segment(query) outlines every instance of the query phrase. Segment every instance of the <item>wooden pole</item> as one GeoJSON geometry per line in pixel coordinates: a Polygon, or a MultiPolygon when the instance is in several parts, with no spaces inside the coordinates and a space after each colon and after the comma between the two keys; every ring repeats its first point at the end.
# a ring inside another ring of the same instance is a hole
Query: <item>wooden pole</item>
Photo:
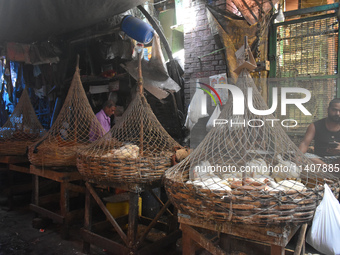
{"type": "Polygon", "coordinates": [[[301,254],[301,250],[304,244],[305,239],[305,235],[307,227],[307,223],[306,223],[302,225],[301,228],[298,239],[296,248],[294,252],[294,255],[299,255],[301,254]]]}
{"type": "MultiPolygon", "coordinates": [[[[139,93],[141,97],[141,100],[143,100],[143,84],[142,69],[141,64],[143,52],[142,51],[138,53],[138,85],[139,93]]],[[[143,117],[141,117],[140,124],[140,148],[139,153],[140,151],[140,156],[143,156],[143,131],[143,117]]]]}

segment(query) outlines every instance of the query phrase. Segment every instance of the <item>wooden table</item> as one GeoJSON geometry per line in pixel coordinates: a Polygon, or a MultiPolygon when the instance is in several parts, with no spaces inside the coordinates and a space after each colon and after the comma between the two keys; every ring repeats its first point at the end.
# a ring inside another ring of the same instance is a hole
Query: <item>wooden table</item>
{"type": "MultiPolygon", "coordinates": [[[[26,155],[20,156],[10,156],[0,155],[0,161],[1,165],[0,170],[4,171],[7,176],[6,181],[6,186],[5,191],[7,195],[8,203],[8,210],[13,209],[14,203],[13,196],[17,194],[21,194],[32,191],[32,181],[25,183],[16,183],[14,173],[17,172],[26,175],[30,175],[29,161],[26,155]]],[[[24,176],[22,177],[28,177],[24,176]]]]}
{"type": "Polygon", "coordinates": [[[81,182],[82,178],[76,168],[45,168],[32,165],[30,167],[30,173],[33,174],[33,199],[30,205],[30,209],[40,215],[51,219],[55,222],[63,224],[62,235],[63,238],[67,238],[69,233],[69,225],[74,219],[78,219],[83,216],[84,209],[82,208],[76,210],[70,211],[70,198],[73,196],[77,196],[81,193],[85,193],[85,187],[78,183],[71,183],[76,181],[81,182]],[[54,193],[43,196],[40,196],[39,183],[39,177],[45,178],[60,183],[60,193],[54,193]],[[58,212],[45,208],[45,204],[56,202],[59,204],[60,211],[58,212]]]}
{"type": "MultiPolygon", "coordinates": [[[[229,222],[217,223],[205,221],[201,219],[191,217],[179,212],[178,215],[178,220],[180,223],[180,227],[183,233],[183,255],[194,255],[198,245],[202,247],[206,250],[215,255],[225,255],[230,254],[231,245],[234,249],[239,242],[239,248],[245,252],[244,254],[264,254],[279,255],[290,254],[285,252],[285,247],[296,232],[301,227],[293,224],[288,224],[281,226],[261,226],[246,224],[238,224],[229,222]],[[215,233],[219,240],[218,244],[204,235],[209,231],[215,233]],[[255,249],[259,249],[259,253],[255,253],[255,249]]],[[[302,232],[304,237],[306,229],[304,228],[302,232]]]]}
{"type": "Polygon", "coordinates": [[[129,215],[114,219],[95,189],[93,184],[86,182],[86,191],[85,214],[84,228],[82,230],[82,237],[84,241],[84,253],[90,253],[90,245],[93,244],[116,254],[156,254],[154,252],[165,246],[175,242],[181,235],[180,229],[178,231],[177,225],[170,222],[166,224],[159,221],[160,217],[166,212],[168,213],[173,223],[173,219],[177,224],[177,218],[168,208],[171,204],[169,200],[164,204],[152,191],[153,186],[132,185],[128,186],[124,185],[118,185],[111,184],[110,187],[122,189],[128,191],[129,203],[129,215]],[[154,219],[149,219],[138,215],[138,204],[139,194],[145,190],[148,190],[162,206],[160,210],[157,214],[154,219]],[[148,234],[152,228],[156,228],[168,231],[166,236],[148,245],[144,242],[148,234]],[[92,209],[93,203],[92,199],[96,202],[107,218],[107,221],[95,224],[92,224],[92,209]],[[114,229],[119,236],[119,240],[115,239],[113,240],[98,234],[95,230],[100,228],[100,226],[106,225],[114,229]],[[138,227],[138,223],[142,223],[147,226],[137,238],[138,227]],[[127,233],[123,230],[127,223],[128,224],[127,233]]]}

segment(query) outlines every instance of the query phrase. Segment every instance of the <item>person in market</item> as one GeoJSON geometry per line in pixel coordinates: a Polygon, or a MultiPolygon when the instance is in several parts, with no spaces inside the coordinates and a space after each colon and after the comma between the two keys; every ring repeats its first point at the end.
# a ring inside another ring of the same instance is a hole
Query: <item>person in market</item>
{"type": "MultiPolygon", "coordinates": [[[[307,129],[304,137],[302,141],[299,146],[299,149],[315,164],[340,164],[340,102],[340,98],[336,98],[331,100],[328,107],[327,112],[328,113],[327,117],[310,124],[307,129]],[[308,148],[314,139],[314,153],[307,153],[308,148]]],[[[340,165],[338,166],[340,169],[340,165]]]]}
{"type": "Polygon", "coordinates": [[[115,103],[111,100],[108,100],[104,102],[104,103],[101,110],[96,114],[96,117],[103,128],[104,129],[104,133],[100,135],[96,134],[91,130],[89,135],[89,139],[90,141],[94,141],[101,137],[102,136],[110,130],[114,123],[114,114],[116,107],[115,103]]]}

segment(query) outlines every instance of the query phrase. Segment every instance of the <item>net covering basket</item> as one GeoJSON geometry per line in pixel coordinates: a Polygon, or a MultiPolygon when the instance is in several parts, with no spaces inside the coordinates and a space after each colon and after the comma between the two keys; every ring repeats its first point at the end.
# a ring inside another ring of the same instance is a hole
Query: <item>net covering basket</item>
{"type": "Polygon", "coordinates": [[[256,115],[249,111],[247,100],[248,88],[252,89],[252,100],[254,108],[260,110],[268,109],[247,70],[244,69],[239,76],[236,86],[241,89],[244,94],[245,102],[237,102],[232,99],[228,100],[219,117],[222,121],[217,123],[198,146],[186,159],[166,171],[164,183],[168,195],[172,202],[182,213],[214,222],[227,222],[248,223],[261,225],[270,224],[301,223],[310,221],[313,217],[315,209],[323,194],[323,184],[328,183],[336,196],[339,191],[339,180],[330,173],[331,169],[324,166],[319,168],[306,158],[290,139],[278,121],[267,121],[276,118],[271,115],[256,115]],[[233,115],[233,109],[244,107],[244,114],[233,115]]]}
{"type": "Polygon", "coordinates": [[[27,89],[24,89],[19,101],[10,117],[6,122],[0,129],[0,155],[6,155],[19,156],[27,154],[27,147],[33,143],[41,138],[45,133],[45,131],[38,119],[32,105],[28,94],[27,89]]]}
{"type": "Polygon", "coordinates": [[[80,72],[78,67],[77,67],[64,103],[60,112],[55,122],[45,136],[30,147],[28,155],[31,164],[38,166],[56,167],[71,166],[76,166],[76,158],[77,150],[89,144],[93,139],[104,135],[104,130],[94,114],[86,96],[80,77],[80,72]]]}
{"type": "Polygon", "coordinates": [[[96,183],[111,184],[115,183],[124,184],[151,184],[155,182],[160,182],[166,169],[171,168],[171,159],[173,147],[180,147],[178,143],[169,135],[158,121],[146,99],[142,93],[136,93],[133,99],[123,115],[121,120],[105,135],[100,139],[80,151],[77,160],[77,166],[79,171],[86,180],[96,183]]]}

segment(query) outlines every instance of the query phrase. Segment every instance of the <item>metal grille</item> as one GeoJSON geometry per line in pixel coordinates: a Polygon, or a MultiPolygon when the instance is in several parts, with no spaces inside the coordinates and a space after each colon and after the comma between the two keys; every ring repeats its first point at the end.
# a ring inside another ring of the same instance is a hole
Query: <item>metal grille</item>
{"type": "MultiPolygon", "coordinates": [[[[321,17],[317,17],[313,20],[297,21],[297,23],[290,23],[277,26],[276,55],[277,53],[276,70],[276,79],[270,86],[280,87],[284,86],[291,87],[299,87],[307,89],[311,92],[311,100],[303,105],[311,112],[312,116],[305,116],[296,106],[292,105],[287,107],[287,116],[277,116],[281,119],[295,119],[299,124],[292,130],[304,132],[306,128],[312,121],[325,117],[327,113],[328,102],[336,96],[337,57],[338,45],[338,22],[335,16],[326,15],[321,17]]],[[[306,96],[294,93],[293,98],[302,97],[306,96]]]]}
{"type": "MultiPolygon", "coordinates": [[[[281,98],[281,87],[287,87],[291,88],[296,87],[307,89],[311,94],[311,99],[307,103],[302,104],[312,115],[307,115],[303,114],[301,110],[297,106],[292,104],[288,104],[286,108],[286,115],[282,115],[281,106],[279,102],[276,113],[278,118],[282,120],[287,119],[294,119],[298,124],[294,127],[287,128],[287,131],[296,132],[300,132],[304,133],[309,124],[317,120],[327,116],[327,107],[329,102],[335,97],[336,93],[336,78],[328,78],[314,79],[310,78],[304,79],[278,78],[280,79],[273,79],[270,83],[270,87],[278,87],[278,98],[281,98]]],[[[302,93],[287,93],[287,99],[293,99],[304,98],[306,95],[302,93]]],[[[287,124],[287,126],[293,126],[293,122],[287,124]]]]}

